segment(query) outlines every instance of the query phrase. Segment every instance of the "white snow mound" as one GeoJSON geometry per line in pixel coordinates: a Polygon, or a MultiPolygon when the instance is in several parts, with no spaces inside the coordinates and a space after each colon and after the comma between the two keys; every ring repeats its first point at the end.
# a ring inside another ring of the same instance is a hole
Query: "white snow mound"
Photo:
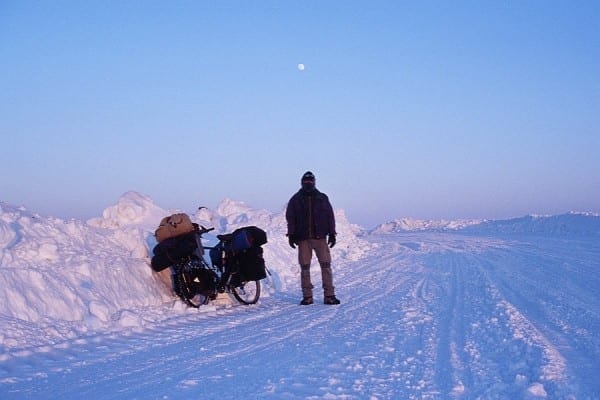
{"type": "MultiPolygon", "coordinates": [[[[186,312],[185,308],[177,307],[167,282],[149,267],[150,256],[155,245],[154,231],[162,218],[173,212],[160,208],[146,195],[131,191],[122,195],[117,203],[106,208],[101,217],[91,219],[87,222],[39,216],[24,209],[0,202],[0,284],[3,289],[0,293],[0,320],[5,328],[3,334],[3,346],[38,345],[100,329],[105,330],[136,326],[143,327],[175,312],[186,312]],[[147,313],[147,307],[169,307],[169,312],[147,313]]],[[[206,236],[206,245],[215,244],[215,234],[231,231],[241,226],[255,225],[267,231],[269,241],[264,247],[266,261],[272,275],[264,283],[263,297],[275,290],[298,290],[298,276],[296,254],[287,244],[285,218],[282,212],[275,214],[265,210],[255,210],[241,202],[226,199],[214,210],[203,208],[191,216],[194,221],[206,226],[215,226],[214,234],[206,236]]],[[[355,236],[357,228],[349,224],[343,211],[337,210],[339,237],[337,246],[332,250],[334,257],[345,259],[358,259],[368,251],[370,245],[355,236]]]]}

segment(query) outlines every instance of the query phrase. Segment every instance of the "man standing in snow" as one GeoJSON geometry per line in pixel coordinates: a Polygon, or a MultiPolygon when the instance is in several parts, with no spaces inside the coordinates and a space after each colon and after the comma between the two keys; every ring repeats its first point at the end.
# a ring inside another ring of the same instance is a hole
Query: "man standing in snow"
{"type": "Polygon", "coordinates": [[[324,304],[341,304],[335,295],[331,265],[330,247],[334,246],[336,242],[335,220],[333,210],[327,195],[316,189],[315,184],[315,177],[312,172],[308,171],[301,177],[301,189],[291,197],[287,206],[286,215],[289,245],[293,248],[298,247],[298,258],[301,269],[301,286],[303,298],[300,304],[305,305],[313,304],[313,286],[311,282],[310,268],[313,250],[321,267],[322,282],[324,291],[324,304]]]}

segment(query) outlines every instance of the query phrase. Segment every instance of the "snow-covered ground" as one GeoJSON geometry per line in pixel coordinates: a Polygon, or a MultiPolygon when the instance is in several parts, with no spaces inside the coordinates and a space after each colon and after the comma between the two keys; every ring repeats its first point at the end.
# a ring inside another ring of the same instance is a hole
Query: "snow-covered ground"
{"type": "MultiPolygon", "coordinates": [[[[367,232],[348,222],[343,212],[338,209],[339,241],[334,250],[334,277],[341,306],[314,305],[301,307],[296,254],[286,245],[284,214],[252,209],[239,201],[225,200],[214,210],[203,209],[191,214],[197,223],[216,227],[215,235],[245,225],[258,225],[269,233],[264,256],[273,275],[263,281],[263,293],[258,305],[242,306],[225,297],[199,309],[189,309],[172,296],[164,277],[149,270],[149,252],[155,243],[152,233],[161,218],[175,210],[162,210],[143,194],[128,192],[98,218],[89,221],[65,220],[44,216],[0,202],[0,399],[79,399],[83,398],[146,399],[235,399],[240,398],[321,399],[600,399],[600,216],[591,214],[571,214],[500,221],[394,221],[367,232]]],[[[313,261],[314,282],[319,295],[320,274],[313,261]]],[[[205,236],[207,245],[215,242],[214,234],[205,236]]]]}

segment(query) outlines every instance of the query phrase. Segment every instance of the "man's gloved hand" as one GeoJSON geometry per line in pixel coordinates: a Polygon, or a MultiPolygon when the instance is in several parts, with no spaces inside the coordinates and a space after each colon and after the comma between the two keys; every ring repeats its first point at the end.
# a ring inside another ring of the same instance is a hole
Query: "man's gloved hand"
{"type": "Polygon", "coordinates": [[[328,243],[330,248],[333,248],[335,246],[336,242],[336,236],[335,234],[331,234],[329,235],[328,236],[328,243]]]}
{"type": "Polygon", "coordinates": [[[288,241],[291,248],[295,249],[298,242],[296,235],[290,234],[288,234],[288,241]]]}

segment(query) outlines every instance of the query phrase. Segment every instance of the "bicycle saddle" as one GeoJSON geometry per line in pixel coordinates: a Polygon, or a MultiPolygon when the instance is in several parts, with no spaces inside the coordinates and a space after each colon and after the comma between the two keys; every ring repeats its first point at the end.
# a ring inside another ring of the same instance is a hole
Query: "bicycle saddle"
{"type": "Polygon", "coordinates": [[[222,241],[226,242],[230,242],[233,238],[233,234],[231,233],[227,234],[223,234],[217,235],[217,238],[222,241]]]}

